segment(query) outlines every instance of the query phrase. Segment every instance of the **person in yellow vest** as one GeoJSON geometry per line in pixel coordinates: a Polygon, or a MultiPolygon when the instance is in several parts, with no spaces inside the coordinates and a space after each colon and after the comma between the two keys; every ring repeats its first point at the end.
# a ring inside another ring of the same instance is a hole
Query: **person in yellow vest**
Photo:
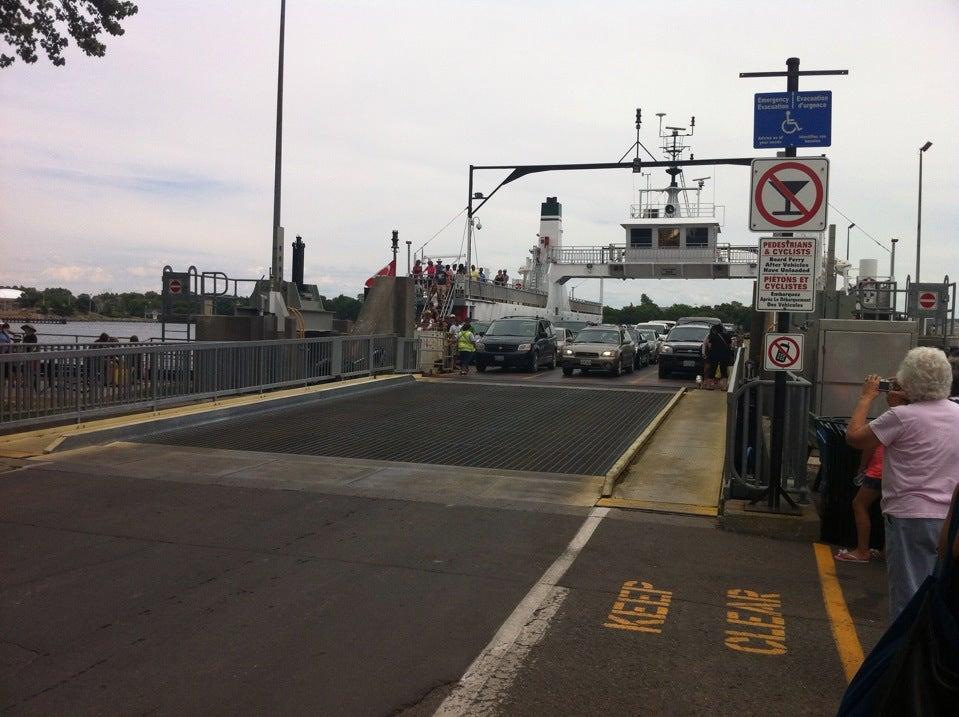
{"type": "Polygon", "coordinates": [[[460,375],[466,376],[469,372],[469,367],[473,362],[476,340],[470,323],[467,319],[463,324],[458,334],[457,341],[457,347],[459,354],[460,375]]]}

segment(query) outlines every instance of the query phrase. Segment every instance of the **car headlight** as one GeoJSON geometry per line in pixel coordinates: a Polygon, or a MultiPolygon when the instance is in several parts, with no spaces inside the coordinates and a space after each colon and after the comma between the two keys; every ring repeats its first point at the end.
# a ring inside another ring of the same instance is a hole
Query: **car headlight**
{"type": "Polygon", "coordinates": [[[530,343],[524,343],[526,344],[521,344],[517,347],[517,351],[521,352],[525,352],[530,351],[532,347],[530,343]]]}
{"type": "Polygon", "coordinates": [[[485,349],[485,344],[481,342],[477,342],[474,347],[479,351],[484,351],[485,349]]]}
{"type": "Polygon", "coordinates": [[[660,351],[663,353],[671,353],[673,352],[673,348],[668,345],[664,345],[660,347],[660,351]]]}
{"type": "Polygon", "coordinates": [[[612,350],[602,351],[602,356],[605,357],[610,357],[615,356],[616,352],[612,350]]]}
{"type": "Polygon", "coordinates": [[[575,352],[571,349],[566,349],[564,353],[566,354],[564,355],[573,355],[574,353],[575,352]]]}

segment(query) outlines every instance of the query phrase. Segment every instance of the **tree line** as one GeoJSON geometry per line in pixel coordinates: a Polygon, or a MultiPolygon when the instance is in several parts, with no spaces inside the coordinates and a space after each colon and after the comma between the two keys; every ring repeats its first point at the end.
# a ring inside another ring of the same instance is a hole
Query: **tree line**
{"type": "MultiPolygon", "coordinates": [[[[83,318],[90,316],[123,319],[152,317],[153,313],[162,311],[162,295],[157,291],[137,292],[105,292],[96,294],[82,293],[75,295],[69,289],[58,287],[39,289],[32,287],[18,286],[14,288],[22,292],[22,297],[15,303],[18,308],[48,316],[83,318]]],[[[337,319],[356,320],[362,303],[355,298],[343,295],[330,299],[320,296],[326,308],[334,312],[337,319]]],[[[237,302],[246,298],[216,297],[215,313],[231,315],[237,302]]],[[[178,307],[177,313],[189,313],[192,309],[181,299],[182,306],[178,307]]]]}
{"type": "Polygon", "coordinates": [[[747,330],[750,325],[754,311],[752,305],[745,305],[737,301],[727,302],[715,305],[703,305],[697,306],[681,303],[661,307],[648,296],[642,293],[639,306],[632,303],[620,309],[604,306],[603,315],[604,322],[620,324],[633,324],[660,319],[677,320],[685,316],[696,316],[715,317],[726,323],[733,323],[747,330]]]}

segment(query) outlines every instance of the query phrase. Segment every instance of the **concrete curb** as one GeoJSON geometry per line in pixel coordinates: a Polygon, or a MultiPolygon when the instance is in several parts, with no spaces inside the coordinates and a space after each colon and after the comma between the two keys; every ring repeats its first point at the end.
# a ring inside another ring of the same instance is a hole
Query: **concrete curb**
{"type": "Polygon", "coordinates": [[[686,388],[679,388],[667,404],[607,472],[601,494],[601,498],[607,498],[611,496],[617,482],[638,453],[645,445],[681,398],[686,392],[686,388]]]}

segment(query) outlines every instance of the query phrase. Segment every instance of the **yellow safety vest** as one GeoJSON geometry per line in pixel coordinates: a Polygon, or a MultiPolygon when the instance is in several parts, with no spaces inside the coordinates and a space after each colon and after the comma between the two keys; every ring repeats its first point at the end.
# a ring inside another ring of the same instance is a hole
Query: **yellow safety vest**
{"type": "Polygon", "coordinates": [[[474,351],[475,349],[473,338],[474,335],[472,331],[466,330],[461,330],[458,336],[458,351],[474,351]]]}

